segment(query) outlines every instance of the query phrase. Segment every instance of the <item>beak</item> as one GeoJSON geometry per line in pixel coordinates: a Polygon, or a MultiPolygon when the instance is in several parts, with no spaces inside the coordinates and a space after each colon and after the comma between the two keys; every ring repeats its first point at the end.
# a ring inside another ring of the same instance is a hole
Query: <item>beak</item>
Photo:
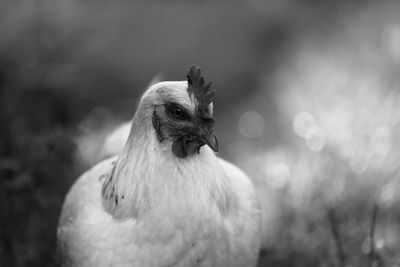
{"type": "Polygon", "coordinates": [[[217,138],[215,134],[211,132],[212,133],[204,134],[201,138],[203,142],[209,146],[213,151],[218,152],[218,142],[217,138]]]}

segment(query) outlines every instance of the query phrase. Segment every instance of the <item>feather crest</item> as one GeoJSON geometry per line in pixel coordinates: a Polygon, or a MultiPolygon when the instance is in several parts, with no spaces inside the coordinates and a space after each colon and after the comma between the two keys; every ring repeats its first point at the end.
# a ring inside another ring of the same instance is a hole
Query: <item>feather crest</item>
{"type": "Polygon", "coordinates": [[[202,75],[201,70],[199,67],[193,65],[190,69],[187,75],[188,87],[188,91],[189,95],[193,95],[196,100],[198,101],[200,109],[206,109],[209,104],[213,101],[215,93],[215,90],[211,88],[211,86],[212,82],[205,83],[205,79],[202,75]]]}

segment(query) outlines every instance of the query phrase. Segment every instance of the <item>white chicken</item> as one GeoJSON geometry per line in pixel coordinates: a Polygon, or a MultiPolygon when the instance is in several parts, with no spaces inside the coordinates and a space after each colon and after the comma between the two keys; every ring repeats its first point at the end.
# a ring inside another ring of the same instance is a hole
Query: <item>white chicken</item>
{"type": "Polygon", "coordinates": [[[129,138],[123,150],[118,156],[105,160],[82,175],[71,188],[66,198],[60,218],[57,234],[62,266],[136,266],[140,267],[185,266],[239,266],[248,267],[256,265],[261,241],[261,214],[254,188],[249,178],[238,168],[215,155],[214,151],[218,150],[217,140],[214,134],[214,123],[212,103],[214,92],[211,88],[211,83],[205,84],[199,68],[192,66],[187,76],[187,81],[160,82],[150,87],[143,95],[133,119],[129,138]]]}

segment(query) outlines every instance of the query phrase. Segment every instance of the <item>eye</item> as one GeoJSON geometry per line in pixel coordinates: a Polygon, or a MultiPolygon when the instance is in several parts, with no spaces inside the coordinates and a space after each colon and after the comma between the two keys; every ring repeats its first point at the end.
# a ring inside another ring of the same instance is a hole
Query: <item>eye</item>
{"type": "Polygon", "coordinates": [[[173,116],[179,119],[183,118],[184,116],[184,112],[181,108],[175,107],[172,110],[172,112],[173,116]]]}
{"type": "Polygon", "coordinates": [[[176,103],[166,103],[166,112],[170,118],[174,118],[180,120],[188,120],[190,117],[185,108],[180,105],[176,103]]]}

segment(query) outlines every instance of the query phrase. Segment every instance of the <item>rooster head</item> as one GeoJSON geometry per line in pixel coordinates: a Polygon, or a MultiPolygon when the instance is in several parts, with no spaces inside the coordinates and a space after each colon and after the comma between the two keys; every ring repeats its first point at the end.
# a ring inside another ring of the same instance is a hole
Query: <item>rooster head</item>
{"type": "Polygon", "coordinates": [[[218,143],[214,131],[214,126],[213,107],[212,103],[215,92],[211,87],[211,82],[206,84],[199,68],[192,65],[188,73],[186,81],[170,82],[160,82],[150,87],[143,96],[141,102],[142,108],[144,104],[146,110],[152,112],[152,122],[157,138],[160,143],[167,142],[172,142],[171,148],[174,155],[180,158],[185,158],[196,153],[200,153],[200,149],[203,145],[207,145],[216,152],[218,151],[218,143]]]}

